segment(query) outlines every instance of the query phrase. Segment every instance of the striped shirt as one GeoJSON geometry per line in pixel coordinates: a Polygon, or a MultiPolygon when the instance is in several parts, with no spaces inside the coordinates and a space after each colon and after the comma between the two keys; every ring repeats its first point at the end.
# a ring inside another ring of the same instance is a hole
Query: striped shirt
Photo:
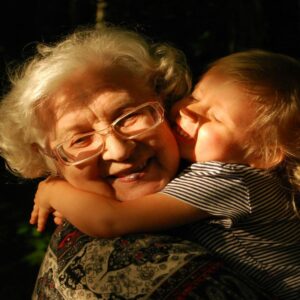
{"type": "Polygon", "coordinates": [[[262,287],[281,299],[300,299],[300,221],[295,215],[289,204],[290,193],[284,187],[276,171],[270,171],[255,169],[245,165],[223,163],[219,162],[207,162],[205,163],[195,163],[183,171],[180,175],[167,185],[162,192],[171,195],[200,209],[209,213],[211,218],[188,225],[184,237],[196,241],[213,253],[220,257],[240,273],[255,279],[262,287]]]}

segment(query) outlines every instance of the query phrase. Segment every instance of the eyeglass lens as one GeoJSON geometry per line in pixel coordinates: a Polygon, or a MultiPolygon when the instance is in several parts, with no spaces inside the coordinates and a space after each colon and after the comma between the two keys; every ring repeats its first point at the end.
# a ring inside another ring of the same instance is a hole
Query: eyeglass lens
{"type": "MultiPolygon", "coordinates": [[[[120,137],[126,139],[133,138],[151,129],[160,123],[162,119],[162,114],[154,104],[143,106],[133,111],[122,116],[112,123],[110,127],[112,131],[120,137]]],[[[62,144],[57,148],[57,152],[61,159],[63,161],[67,163],[77,163],[90,158],[101,153],[104,147],[105,140],[105,136],[109,133],[106,128],[101,134],[101,131],[88,133],[89,134],[80,134],[75,136],[71,139],[62,144]]]]}

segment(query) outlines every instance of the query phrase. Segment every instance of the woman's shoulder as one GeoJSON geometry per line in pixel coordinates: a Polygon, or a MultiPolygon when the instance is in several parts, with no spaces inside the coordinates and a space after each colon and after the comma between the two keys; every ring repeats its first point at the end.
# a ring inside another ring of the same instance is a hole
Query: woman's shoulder
{"type": "Polygon", "coordinates": [[[37,279],[32,299],[50,298],[61,299],[80,299],[108,297],[123,299],[143,298],[164,300],[191,296],[204,297],[208,288],[216,289],[223,299],[229,299],[233,292],[241,299],[246,299],[248,295],[259,295],[258,299],[272,299],[267,295],[263,293],[257,285],[248,281],[235,273],[221,261],[213,257],[200,245],[172,236],[160,234],[137,234],[109,239],[91,238],[81,233],[69,223],[65,223],[63,227],[59,227],[52,238],[57,240],[47,252],[37,279]],[[230,284],[223,282],[225,277],[230,279],[230,284]],[[60,248],[64,249],[61,253],[60,248]]]}

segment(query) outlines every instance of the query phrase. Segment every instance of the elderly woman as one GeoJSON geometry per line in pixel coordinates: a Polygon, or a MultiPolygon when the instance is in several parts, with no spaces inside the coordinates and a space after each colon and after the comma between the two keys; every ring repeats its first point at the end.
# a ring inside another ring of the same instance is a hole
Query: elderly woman
{"type": "MultiPolygon", "coordinates": [[[[176,173],[179,165],[179,157],[176,142],[164,117],[164,110],[190,90],[189,72],[182,53],[167,45],[149,43],[136,33],[112,27],[104,27],[99,30],[84,30],[71,35],[52,47],[40,46],[38,54],[24,66],[23,71],[13,79],[11,91],[2,99],[0,111],[0,142],[1,154],[15,174],[27,178],[54,176],[61,177],[76,188],[92,192],[114,195],[121,201],[129,201],[140,196],[158,191],[164,187],[176,173]],[[131,125],[138,117],[141,121],[138,127],[131,125]],[[85,144],[84,151],[77,151],[85,144]],[[109,187],[104,189],[103,182],[109,187]]],[[[65,221],[54,233],[42,264],[32,299],[161,299],[197,297],[203,299],[216,297],[245,299],[268,298],[253,285],[236,275],[219,261],[215,260],[200,246],[177,238],[173,235],[133,235],[112,239],[93,238],[84,234],[65,221]]],[[[55,212],[57,222],[60,216],[59,212],[55,212]]]]}

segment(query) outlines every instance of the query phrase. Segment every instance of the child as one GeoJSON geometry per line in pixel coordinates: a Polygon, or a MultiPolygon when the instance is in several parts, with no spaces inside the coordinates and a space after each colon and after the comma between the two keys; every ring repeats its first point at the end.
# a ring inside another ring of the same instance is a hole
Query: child
{"type": "Polygon", "coordinates": [[[62,180],[54,179],[41,183],[37,192],[31,219],[31,224],[38,223],[38,229],[43,230],[48,214],[55,209],[77,227],[90,234],[105,237],[116,236],[132,232],[159,230],[190,223],[185,228],[185,238],[193,239],[226,261],[241,273],[253,278],[268,290],[281,299],[295,299],[300,297],[300,224],[295,203],[300,183],[300,63],[286,56],[257,50],[234,53],[213,63],[196,86],[191,96],[177,103],[172,110],[171,117],[182,158],[195,162],[176,178],[160,193],[142,197],[136,200],[122,202],[103,196],[77,190],[62,180]]]}

